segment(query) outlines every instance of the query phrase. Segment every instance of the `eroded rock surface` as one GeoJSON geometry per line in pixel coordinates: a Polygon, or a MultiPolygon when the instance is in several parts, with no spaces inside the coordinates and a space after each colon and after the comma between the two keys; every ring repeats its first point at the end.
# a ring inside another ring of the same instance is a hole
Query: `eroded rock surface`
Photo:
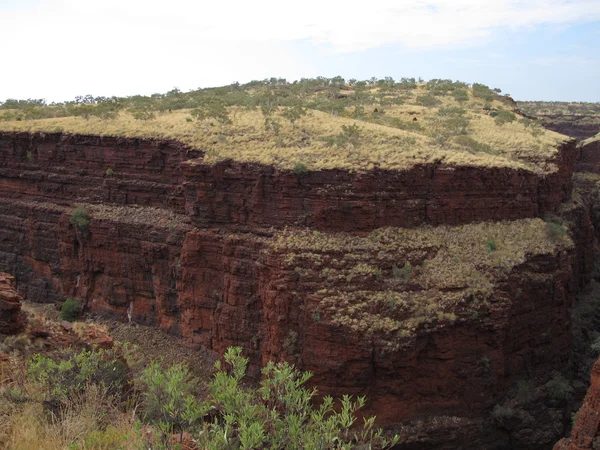
{"type": "MultiPolygon", "coordinates": [[[[202,153],[175,142],[52,134],[0,133],[0,269],[14,273],[22,290],[34,301],[53,301],[68,297],[80,298],[91,311],[161,328],[218,354],[230,345],[240,345],[251,359],[250,373],[257,376],[260,365],[268,360],[288,360],[315,374],[313,381],[322,393],[368,395],[368,412],[376,414],[382,424],[428,419],[431,427],[417,448],[443,448],[435,427],[449,426],[460,442],[473,442],[483,420],[513,382],[526,374],[546,374],[568,362],[570,343],[570,309],[580,283],[585,283],[594,235],[586,211],[575,204],[568,212],[569,219],[582,225],[574,235],[553,237],[539,217],[557,212],[571,196],[571,177],[576,155],[572,141],[557,150],[554,173],[543,175],[516,169],[457,167],[433,164],[398,172],[376,170],[368,173],[322,171],[299,175],[269,167],[227,161],[211,166],[202,163],[202,153]],[[71,222],[71,214],[78,203],[88,211],[91,222],[82,228],[71,222]],[[437,229],[435,237],[422,225],[462,225],[437,229]],[[508,224],[467,225],[496,220],[519,220],[508,224]],[[410,231],[381,231],[380,227],[407,227],[410,231]]],[[[494,448],[489,440],[479,448],[494,448]]]]}
{"type": "Polygon", "coordinates": [[[554,446],[554,450],[595,450],[600,448],[600,360],[598,360],[592,370],[590,386],[582,406],[578,413],[576,422],[571,433],[571,437],[563,439],[554,446]]]}
{"type": "Polygon", "coordinates": [[[0,272],[0,334],[16,334],[23,330],[25,326],[24,314],[21,310],[21,304],[22,296],[16,290],[14,277],[8,274],[0,272]]]}

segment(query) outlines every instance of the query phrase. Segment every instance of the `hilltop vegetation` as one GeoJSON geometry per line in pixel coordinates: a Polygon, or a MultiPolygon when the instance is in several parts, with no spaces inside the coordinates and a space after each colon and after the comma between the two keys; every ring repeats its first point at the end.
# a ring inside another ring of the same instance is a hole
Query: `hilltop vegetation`
{"type": "Polygon", "coordinates": [[[513,100],[483,85],[436,79],[424,82],[406,78],[397,81],[390,78],[362,81],[320,77],[291,82],[275,78],[247,83],[182,92],[176,89],[165,94],[125,97],[79,97],[70,102],[47,104],[42,100],[8,100],[0,106],[0,130],[9,131],[52,132],[177,139],[206,152],[202,162],[211,164],[226,159],[272,165],[289,170],[347,169],[351,170],[404,169],[420,163],[444,162],[448,164],[521,168],[539,173],[548,173],[557,169],[551,161],[563,136],[542,129],[535,121],[515,115],[513,100]]]}

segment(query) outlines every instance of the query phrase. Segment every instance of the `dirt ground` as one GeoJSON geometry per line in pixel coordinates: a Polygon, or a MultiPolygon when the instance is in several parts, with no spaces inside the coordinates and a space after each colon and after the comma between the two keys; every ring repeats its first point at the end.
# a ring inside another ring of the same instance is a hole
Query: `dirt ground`
{"type": "MultiPolygon", "coordinates": [[[[187,364],[192,372],[201,379],[207,379],[210,374],[215,359],[211,353],[204,349],[196,349],[187,347],[181,339],[167,334],[163,331],[158,329],[133,323],[131,324],[103,318],[95,315],[87,315],[82,321],[104,325],[115,341],[122,343],[129,343],[135,346],[135,359],[145,364],[154,360],[162,360],[162,365],[166,367],[175,363],[187,364]]],[[[30,309],[46,315],[51,320],[60,321],[60,312],[54,304],[40,304],[25,301],[24,309],[30,309]]]]}

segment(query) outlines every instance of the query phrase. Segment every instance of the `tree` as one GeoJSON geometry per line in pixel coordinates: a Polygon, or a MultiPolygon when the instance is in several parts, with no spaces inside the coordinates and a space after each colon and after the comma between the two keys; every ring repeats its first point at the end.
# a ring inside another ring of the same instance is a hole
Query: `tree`
{"type": "MultiPolygon", "coordinates": [[[[229,117],[229,113],[222,100],[218,98],[208,98],[200,105],[191,111],[190,115],[196,120],[198,124],[202,124],[211,126],[214,124],[208,120],[211,118],[223,125],[227,125],[232,123],[229,117]]],[[[206,128],[207,132],[209,129],[207,126],[206,128]]]]}
{"type": "Polygon", "coordinates": [[[307,114],[306,108],[299,105],[294,105],[294,106],[283,109],[285,110],[281,114],[283,117],[289,120],[292,126],[292,129],[294,129],[296,121],[307,114]]]}

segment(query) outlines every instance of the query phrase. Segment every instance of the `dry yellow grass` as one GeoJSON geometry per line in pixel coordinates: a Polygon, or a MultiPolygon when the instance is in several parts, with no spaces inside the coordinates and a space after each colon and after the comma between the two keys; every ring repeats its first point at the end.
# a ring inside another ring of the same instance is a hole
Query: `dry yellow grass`
{"type": "MultiPolygon", "coordinates": [[[[76,134],[176,139],[207,152],[203,162],[211,164],[226,159],[272,165],[285,169],[293,169],[296,164],[302,163],[310,170],[334,169],[369,170],[376,168],[403,170],[419,163],[442,162],[455,165],[505,167],[520,168],[542,174],[552,172],[557,169],[550,161],[556,153],[556,147],[566,138],[559,134],[539,129],[534,133],[522,123],[516,121],[498,126],[483,108],[485,102],[469,94],[469,101],[461,105],[450,96],[439,97],[442,103],[439,107],[426,108],[415,104],[417,97],[428,93],[423,85],[405,95],[403,104],[384,107],[386,116],[412,121],[416,117],[423,130],[407,131],[393,127],[345,117],[335,116],[312,109],[308,116],[301,118],[294,127],[282,117],[278,117],[282,129],[278,136],[264,129],[264,118],[260,112],[237,107],[229,108],[232,125],[203,126],[186,120],[189,116],[189,110],[180,110],[159,115],[152,121],[135,120],[129,113],[121,113],[116,119],[106,120],[95,118],[68,117],[23,121],[0,121],[0,131],[54,132],[59,131],[76,134]],[[468,135],[480,143],[490,146],[494,154],[469,150],[454,144],[452,137],[443,145],[437,142],[430,133],[440,107],[465,107],[470,122],[468,135]],[[342,125],[355,125],[362,129],[362,138],[359,146],[330,146],[324,138],[339,135],[342,125]]],[[[507,107],[498,101],[493,101],[487,106],[499,109],[507,107]]],[[[364,107],[369,114],[380,104],[364,107]]]]}
{"type": "Polygon", "coordinates": [[[98,450],[136,450],[144,447],[143,431],[136,428],[133,416],[122,412],[115,407],[111,409],[108,418],[104,399],[94,397],[91,387],[88,391],[89,398],[82,402],[75,401],[57,417],[44,410],[42,403],[25,403],[21,405],[9,405],[4,401],[2,406],[9,409],[0,423],[0,446],[8,450],[66,450],[75,449],[98,450]]]}
{"type": "Polygon", "coordinates": [[[472,224],[463,226],[414,229],[388,228],[376,230],[364,237],[344,233],[328,234],[309,231],[287,230],[275,234],[273,247],[286,256],[285,265],[296,273],[300,281],[306,280],[307,288],[313,291],[314,311],[323,315],[318,318],[353,330],[380,341],[387,347],[395,348],[416,335],[416,331],[446,325],[457,320],[472,320],[473,314],[485,314],[489,307],[489,301],[497,281],[506,277],[514,267],[523,263],[531,256],[550,254],[573,245],[563,227],[558,230],[540,219],[527,219],[509,222],[472,224]]]}

